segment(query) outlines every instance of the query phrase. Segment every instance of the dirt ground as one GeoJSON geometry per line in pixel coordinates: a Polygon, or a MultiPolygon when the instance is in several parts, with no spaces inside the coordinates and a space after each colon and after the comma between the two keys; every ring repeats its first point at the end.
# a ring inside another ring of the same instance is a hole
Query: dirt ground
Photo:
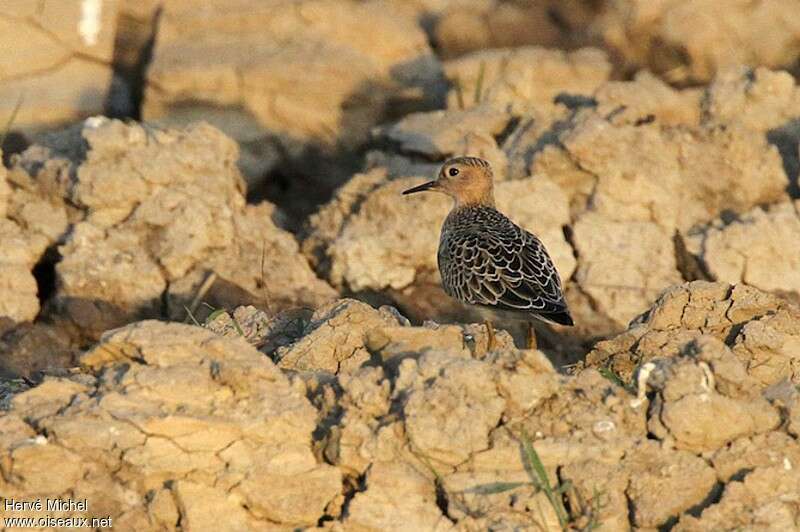
{"type": "Polygon", "coordinates": [[[0,136],[0,497],[5,501],[86,501],[86,506],[41,509],[4,504],[0,518],[108,518],[117,530],[637,530],[641,531],[800,530],[800,155],[800,5],[795,0],[731,1],[726,10],[709,1],[326,0],[151,0],[0,5],[0,41],[18,52],[0,60],[0,136]],[[575,327],[537,325],[538,349],[526,349],[527,321],[466,307],[445,296],[435,254],[449,199],[435,195],[401,196],[403,190],[433,177],[445,159],[467,153],[491,162],[498,208],[544,242],[563,280],[575,327]],[[484,319],[495,322],[497,337],[491,347],[484,319]]]}

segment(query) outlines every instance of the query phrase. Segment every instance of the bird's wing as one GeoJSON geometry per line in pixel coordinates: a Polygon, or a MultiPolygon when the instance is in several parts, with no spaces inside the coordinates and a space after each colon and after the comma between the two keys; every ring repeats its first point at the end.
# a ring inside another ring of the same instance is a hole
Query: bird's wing
{"type": "Polygon", "coordinates": [[[448,247],[450,256],[446,266],[442,268],[445,284],[453,296],[469,303],[489,306],[512,311],[526,311],[536,314],[560,314],[568,311],[562,292],[561,280],[546,250],[540,240],[526,231],[515,226],[507,227],[502,232],[486,231],[453,235],[448,247]]]}

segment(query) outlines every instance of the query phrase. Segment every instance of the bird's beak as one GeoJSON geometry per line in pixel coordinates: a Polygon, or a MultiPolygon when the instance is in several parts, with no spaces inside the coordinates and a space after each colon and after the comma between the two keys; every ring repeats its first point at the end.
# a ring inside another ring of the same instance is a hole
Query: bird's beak
{"type": "Polygon", "coordinates": [[[403,195],[413,194],[414,193],[426,191],[438,188],[438,184],[437,181],[431,181],[424,183],[415,187],[408,189],[402,192],[403,195]]]}

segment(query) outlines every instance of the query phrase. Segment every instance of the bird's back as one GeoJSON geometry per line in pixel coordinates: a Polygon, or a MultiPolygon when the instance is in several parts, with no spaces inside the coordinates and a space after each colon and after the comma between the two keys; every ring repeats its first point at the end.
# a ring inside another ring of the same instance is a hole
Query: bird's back
{"type": "Polygon", "coordinates": [[[467,303],[526,313],[545,320],[568,325],[573,324],[562,292],[561,280],[544,246],[536,236],[521,228],[493,207],[477,205],[458,207],[450,213],[443,224],[438,255],[438,261],[444,289],[451,296],[467,303]]]}

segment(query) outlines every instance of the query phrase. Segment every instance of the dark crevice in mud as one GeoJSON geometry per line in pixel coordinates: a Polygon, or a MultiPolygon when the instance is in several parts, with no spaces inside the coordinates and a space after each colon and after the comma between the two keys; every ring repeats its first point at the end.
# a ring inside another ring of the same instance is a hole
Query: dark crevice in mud
{"type": "MultiPolygon", "coordinates": [[[[532,164],[537,155],[545,150],[548,146],[552,145],[566,150],[561,142],[561,135],[574,127],[574,119],[581,107],[573,108],[569,105],[578,105],[567,95],[561,95],[555,98],[555,103],[562,103],[572,110],[569,116],[561,120],[557,120],[550,125],[549,129],[541,133],[533,145],[525,149],[524,153],[519,154],[524,160],[526,168],[532,164]]],[[[504,145],[505,152],[513,152],[518,139],[522,139],[526,129],[533,127],[534,121],[530,120],[523,123],[515,134],[511,134],[506,144],[511,143],[507,149],[504,145]]]]}
{"type": "Polygon", "coordinates": [[[47,428],[39,424],[39,420],[34,419],[28,416],[23,416],[22,421],[38,436],[43,436],[48,439],[49,435],[47,428]]]}
{"type": "Polygon", "coordinates": [[[344,410],[340,407],[336,407],[321,419],[312,434],[313,442],[321,444],[321,456],[325,462],[331,465],[337,465],[339,458],[339,440],[341,436],[340,423],[344,414],[344,410]]]}
{"type": "Polygon", "coordinates": [[[521,121],[521,117],[513,116],[507,123],[504,127],[502,131],[495,135],[494,136],[497,146],[502,146],[509,137],[515,132],[521,121]]]}
{"type": "Polygon", "coordinates": [[[691,254],[687,248],[683,236],[676,230],[672,238],[677,268],[685,282],[700,280],[710,281],[714,278],[708,271],[702,261],[691,254]]]}
{"type": "Polygon", "coordinates": [[[408,390],[395,391],[395,385],[396,375],[390,378],[391,393],[392,395],[389,411],[386,415],[379,417],[377,421],[381,427],[389,424],[398,420],[404,420],[404,408],[408,399],[409,394],[408,390]]]}
{"type": "Polygon", "coordinates": [[[789,121],[780,127],[769,130],[766,135],[767,141],[776,147],[781,157],[784,169],[789,181],[787,191],[793,199],[800,198],[800,184],[799,180],[800,172],[800,118],[796,118],[789,121]]]}
{"type": "Polygon", "coordinates": [[[626,502],[629,525],[632,529],[636,525],[635,514],[635,505],[626,488],[624,494],[626,502]]]}
{"type": "MultiPolygon", "coordinates": [[[[733,346],[737,337],[744,327],[746,323],[737,323],[732,325],[729,332],[723,340],[725,344],[729,346],[733,346]]],[[[754,317],[749,321],[754,321],[759,318],[754,317]]]]}
{"type": "Polygon", "coordinates": [[[337,189],[348,181],[352,176],[363,168],[363,156],[357,152],[341,150],[330,154],[325,153],[309,145],[300,157],[294,157],[280,146],[280,140],[273,143],[278,150],[280,159],[278,163],[258,180],[256,185],[248,188],[247,199],[248,204],[256,204],[266,200],[279,207],[281,215],[275,222],[282,228],[296,235],[301,235],[310,216],[333,198],[337,189]]]}
{"type": "Polygon", "coordinates": [[[317,526],[319,527],[323,527],[325,522],[331,522],[336,520],[334,517],[327,514],[324,514],[317,522],[317,526]]]}
{"type": "MultiPolygon", "coordinates": [[[[574,240],[574,231],[571,225],[563,225],[562,228],[562,232],[566,242],[570,246],[573,257],[577,263],[579,256],[574,240]]],[[[575,276],[575,272],[573,272],[573,277],[575,276]]],[[[577,268],[575,270],[577,273],[577,268]]]]}
{"type": "Polygon", "coordinates": [[[56,245],[50,245],[46,250],[34,267],[32,271],[37,284],[37,293],[41,308],[45,308],[45,305],[56,292],[56,277],[55,266],[60,261],[61,257],[56,245]]]}
{"type": "MultiPolygon", "coordinates": [[[[536,119],[527,116],[524,120],[518,120],[513,131],[510,131],[504,139],[502,144],[498,143],[499,147],[508,154],[511,154],[519,152],[520,145],[523,141],[528,133],[536,124],[536,119]]],[[[529,158],[525,162],[529,166],[531,158],[529,158]]]]}
{"type": "Polygon", "coordinates": [[[22,153],[32,144],[27,137],[21,133],[16,131],[9,131],[3,136],[3,132],[0,130],[0,137],[2,137],[2,143],[0,146],[0,150],[2,150],[2,164],[7,167],[11,167],[11,159],[12,155],[22,153]]]}
{"type": "MultiPolygon", "coordinates": [[[[356,476],[345,475],[343,478],[343,488],[344,500],[341,509],[341,520],[347,517],[349,513],[349,507],[354,497],[359,493],[365,492],[367,488],[366,478],[370,468],[368,468],[362,475],[356,476]]],[[[321,521],[326,517],[324,516],[319,520],[321,521]]]]}
{"type": "Polygon", "coordinates": [[[266,200],[280,207],[282,216],[280,220],[276,220],[280,227],[291,232],[296,235],[300,233],[307,218],[316,211],[317,207],[325,203],[332,197],[334,189],[330,187],[322,187],[315,185],[311,176],[303,173],[293,173],[285,167],[278,167],[264,176],[260,184],[248,190],[247,199],[248,204],[256,204],[266,200]]]}
{"type": "MultiPolygon", "coordinates": [[[[173,481],[169,480],[164,482],[164,488],[168,490],[172,497],[174,503],[177,510],[177,518],[175,522],[176,530],[183,530],[183,524],[185,517],[185,510],[184,505],[179,504],[179,501],[176,500],[176,495],[174,490],[173,481]]],[[[249,512],[249,507],[245,504],[241,505],[245,510],[249,512]]]]}
{"type": "Polygon", "coordinates": [[[147,82],[146,75],[152,59],[162,13],[164,7],[158,7],[149,21],[149,32],[147,38],[139,50],[138,56],[131,62],[119,58],[120,50],[125,48],[124,37],[124,32],[119,31],[115,43],[114,76],[105,105],[107,115],[112,118],[128,118],[136,120],[141,120],[142,105],[147,82]]]}
{"type": "Polygon", "coordinates": [[[139,120],[141,119],[141,109],[144,96],[144,90],[147,70],[152,60],[156,39],[158,33],[163,7],[158,7],[154,14],[152,24],[152,30],[147,43],[142,52],[137,65],[135,81],[139,82],[133,86],[131,96],[135,114],[132,118],[139,120]]]}
{"type": "MultiPolygon", "coordinates": [[[[170,319],[170,282],[168,281],[166,286],[164,290],[161,295],[160,302],[160,312],[161,318],[166,319],[170,319]]],[[[193,317],[191,309],[187,308],[182,314],[185,314],[184,321],[188,320],[191,322],[193,317]]]]}
{"type": "Polygon", "coordinates": [[[634,126],[638,127],[640,126],[649,124],[655,122],[656,118],[657,117],[653,114],[648,114],[638,119],[634,122],[634,126]]]}
{"type": "Polygon", "coordinates": [[[557,104],[561,104],[573,111],[582,109],[583,108],[595,108],[598,104],[597,100],[593,97],[580,94],[574,94],[563,92],[555,96],[553,103],[557,104]]]}
{"type": "Polygon", "coordinates": [[[568,19],[554,7],[550,7],[546,10],[546,14],[549,21],[564,34],[573,33],[575,29],[568,19]]]}
{"type": "MultiPolygon", "coordinates": [[[[109,370],[109,376],[112,382],[116,385],[120,385],[124,377],[128,372],[131,368],[131,364],[127,362],[121,363],[109,370]]],[[[146,361],[139,357],[131,360],[133,360],[142,364],[146,366],[146,361]]]]}
{"type": "Polygon", "coordinates": [[[625,105],[621,105],[608,112],[604,118],[608,122],[612,122],[617,116],[622,114],[628,107],[625,105]]]}
{"type": "Polygon", "coordinates": [[[670,516],[666,521],[657,527],[658,532],[669,532],[677,525],[679,516],[670,516]]]}
{"type": "MultiPolygon", "coordinates": [[[[573,508],[573,502],[568,494],[569,489],[568,489],[561,492],[559,495],[565,511],[568,521],[572,521],[573,517],[580,513],[580,508],[573,508]]],[[[562,488],[571,486],[571,483],[569,479],[565,478],[564,473],[564,466],[558,466],[555,471],[556,479],[556,486],[562,488]]],[[[575,493],[575,487],[570,488],[575,493]]]]}
{"type": "Polygon", "coordinates": [[[704,499],[702,501],[686,510],[686,513],[694,517],[699,517],[705,509],[717,503],[721,500],[724,490],[725,485],[721,482],[716,482],[704,499]]]}
{"type": "Polygon", "coordinates": [[[440,56],[441,54],[440,46],[436,38],[436,26],[441,16],[430,11],[426,10],[417,16],[417,21],[419,25],[425,33],[429,46],[433,49],[435,56],[440,56]]]}
{"type": "Polygon", "coordinates": [[[339,442],[341,435],[340,425],[345,412],[341,404],[341,400],[344,393],[336,377],[332,376],[314,387],[307,387],[306,397],[317,411],[317,424],[312,433],[312,444],[315,455],[319,461],[335,466],[339,460],[339,442]],[[329,396],[332,390],[333,397],[329,396]]]}
{"type": "MultiPolygon", "coordinates": [[[[729,481],[736,481],[740,482],[744,481],[745,477],[749,474],[755,469],[751,468],[742,468],[730,477],[729,481]]],[[[714,501],[717,502],[719,501],[714,501]]]]}
{"type": "Polygon", "coordinates": [[[375,151],[407,158],[414,164],[440,164],[449,158],[451,154],[445,153],[435,153],[416,151],[416,150],[404,148],[401,141],[394,140],[382,134],[378,134],[373,136],[365,146],[365,151],[375,151]]]}
{"type": "Polygon", "coordinates": [[[457,521],[450,516],[448,512],[449,500],[442,481],[440,477],[436,477],[435,482],[434,480],[435,486],[436,504],[444,517],[455,525],[457,521]]]}

